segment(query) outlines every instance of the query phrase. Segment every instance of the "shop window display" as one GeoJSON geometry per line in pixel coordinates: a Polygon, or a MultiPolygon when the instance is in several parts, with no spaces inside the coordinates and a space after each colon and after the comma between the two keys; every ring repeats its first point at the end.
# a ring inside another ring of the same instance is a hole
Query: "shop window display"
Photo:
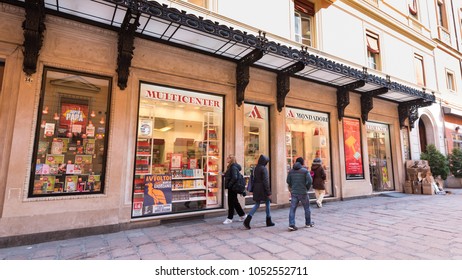
{"type": "MultiPolygon", "coordinates": [[[[252,169],[257,165],[259,156],[262,154],[269,156],[269,135],[268,130],[269,124],[268,120],[269,120],[268,108],[269,107],[246,103],[244,105],[244,115],[245,113],[244,124],[244,176],[248,179],[250,176],[252,169]]],[[[250,193],[246,198],[246,205],[253,205],[254,202],[250,193]]]]}
{"type": "Polygon", "coordinates": [[[374,193],[375,192],[390,191],[394,190],[391,155],[389,126],[385,124],[370,122],[366,122],[366,130],[367,136],[370,178],[374,193]]]}
{"type": "Polygon", "coordinates": [[[320,158],[327,175],[326,186],[328,193],[332,194],[332,187],[330,165],[329,118],[329,114],[293,108],[286,107],[286,148],[287,170],[288,172],[290,170],[298,157],[303,157],[308,168],[310,168],[314,158],[320,158]]]}
{"type": "Polygon", "coordinates": [[[133,217],[186,212],[216,208],[222,207],[222,192],[220,171],[223,170],[222,163],[222,134],[223,98],[218,96],[148,84],[141,82],[137,143],[136,148],[133,193],[133,217]]]}
{"type": "Polygon", "coordinates": [[[40,196],[73,195],[99,193],[104,192],[104,180],[107,140],[107,130],[111,82],[110,78],[95,76],[67,71],[45,68],[44,73],[38,114],[31,179],[29,197],[40,196]]]}

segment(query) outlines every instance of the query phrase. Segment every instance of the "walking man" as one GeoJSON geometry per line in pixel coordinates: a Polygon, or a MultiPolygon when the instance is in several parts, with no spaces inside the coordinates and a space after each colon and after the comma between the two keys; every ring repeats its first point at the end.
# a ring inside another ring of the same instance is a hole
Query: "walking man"
{"type": "Polygon", "coordinates": [[[301,157],[299,157],[288,174],[286,182],[287,182],[291,196],[291,202],[289,216],[289,231],[294,231],[298,229],[295,222],[295,213],[297,207],[300,201],[304,207],[305,215],[305,227],[312,227],[315,225],[311,220],[311,213],[309,204],[309,200],[308,191],[310,188],[312,183],[312,179],[310,173],[304,166],[304,159],[301,157]]]}

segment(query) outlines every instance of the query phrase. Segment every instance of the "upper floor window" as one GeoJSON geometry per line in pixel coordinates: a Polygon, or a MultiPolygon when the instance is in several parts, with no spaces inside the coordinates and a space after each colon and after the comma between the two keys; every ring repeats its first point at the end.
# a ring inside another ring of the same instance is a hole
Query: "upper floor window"
{"type": "Polygon", "coordinates": [[[310,2],[301,0],[294,0],[295,12],[294,10],[295,28],[295,41],[314,48],[314,15],[315,13],[314,4],[310,2]]]}
{"type": "Polygon", "coordinates": [[[380,52],[379,37],[378,35],[368,32],[366,33],[367,51],[367,61],[368,67],[373,69],[380,70],[381,70],[380,56],[380,52]]]}
{"type": "Polygon", "coordinates": [[[446,72],[447,88],[451,91],[456,91],[455,81],[454,77],[454,73],[447,70],[446,72]]]}
{"type": "Polygon", "coordinates": [[[457,148],[462,150],[462,134],[458,133],[459,131],[460,130],[456,128],[456,132],[454,133],[452,133],[453,141],[453,148],[457,148]]]}
{"type": "Polygon", "coordinates": [[[425,86],[426,84],[425,77],[424,64],[423,57],[417,54],[414,54],[414,64],[416,76],[416,83],[420,86],[425,86]]]}
{"type": "Polygon", "coordinates": [[[447,29],[448,28],[447,24],[446,9],[444,0],[437,0],[437,9],[438,25],[443,27],[447,29]]]}

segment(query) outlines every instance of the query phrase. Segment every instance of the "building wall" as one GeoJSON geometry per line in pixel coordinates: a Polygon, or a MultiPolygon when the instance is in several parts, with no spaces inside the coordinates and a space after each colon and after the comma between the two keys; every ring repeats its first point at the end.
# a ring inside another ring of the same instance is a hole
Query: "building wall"
{"type": "MultiPolygon", "coordinates": [[[[0,237],[101,226],[131,223],[132,190],[138,111],[137,112],[140,81],[223,95],[225,100],[224,135],[224,156],[233,153],[241,163],[244,158],[243,134],[244,114],[242,107],[235,106],[235,63],[169,46],[136,38],[134,54],[127,88],[121,91],[117,84],[117,33],[99,28],[48,15],[45,22],[47,27],[37,67],[37,73],[27,78],[22,70],[22,22],[24,18],[24,10],[0,3],[0,17],[8,19],[0,22],[0,57],[6,61],[5,80],[2,88],[0,117],[3,134],[0,139],[1,155],[0,174],[5,180],[0,181],[0,237]],[[100,195],[42,198],[27,198],[35,130],[42,75],[44,65],[111,77],[113,81],[105,194],[100,195]]],[[[412,40],[388,28],[384,22],[375,18],[365,21],[354,15],[354,9],[338,0],[335,4],[321,10],[319,20],[326,35],[319,34],[319,41],[325,51],[352,63],[365,65],[365,50],[364,31],[368,28],[376,28],[383,36],[385,53],[392,53],[394,49],[404,50],[397,56],[384,57],[385,73],[395,75],[401,79],[412,82],[412,66],[395,68],[395,59],[399,58],[403,65],[413,65],[406,57],[413,53],[412,40]],[[345,29],[334,22],[339,18],[344,19],[352,28],[345,29]],[[336,37],[330,34],[350,34],[336,37]]],[[[334,196],[339,199],[373,194],[369,177],[366,132],[362,124],[362,143],[365,180],[346,180],[344,160],[342,123],[338,121],[336,88],[291,78],[291,88],[286,100],[287,106],[328,113],[330,117],[330,140],[334,196]]],[[[282,205],[288,202],[289,194],[286,183],[286,157],[285,144],[285,109],[279,112],[276,106],[276,74],[256,68],[251,68],[250,81],[245,94],[246,101],[270,106],[270,135],[271,179],[274,203],[282,205]]],[[[369,120],[390,125],[391,148],[395,189],[401,191],[404,180],[403,165],[397,104],[374,98],[374,108],[369,114],[369,120]]],[[[441,139],[443,125],[439,107],[434,105],[420,112],[427,115],[431,125],[436,131],[434,141],[440,147],[445,144],[441,139]]],[[[350,102],[345,111],[345,116],[360,118],[361,107],[359,94],[350,93],[350,102]]],[[[417,47],[425,55],[431,69],[433,57],[430,44],[418,36],[425,45],[417,47]]],[[[411,152],[414,159],[419,156],[417,128],[411,134],[411,152]]],[[[289,38],[290,25],[286,24],[273,32],[277,35],[289,38]]],[[[285,23],[292,17],[289,11],[278,20],[285,23]]],[[[231,2],[219,2],[218,11],[224,10],[231,2]]],[[[291,5],[278,3],[278,10],[287,11],[291,5]]],[[[244,20],[248,15],[242,13],[242,20],[253,25],[258,23],[244,20]]],[[[269,21],[259,23],[264,27],[274,23],[269,21]]],[[[197,215],[192,212],[175,217],[197,215]]],[[[456,65],[453,58],[449,57],[452,66],[456,65]]],[[[216,211],[224,213],[225,209],[216,211]]]]}

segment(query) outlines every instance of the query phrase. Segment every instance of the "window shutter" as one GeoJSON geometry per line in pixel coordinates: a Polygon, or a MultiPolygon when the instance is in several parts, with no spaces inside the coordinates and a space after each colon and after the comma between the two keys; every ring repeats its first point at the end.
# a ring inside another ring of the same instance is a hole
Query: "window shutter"
{"type": "Polygon", "coordinates": [[[375,54],[379,54],[380,52],[378,41],[378,38],[373,36],[369,34],[368,33],[366,37],[367,41],[367,47],[370,52],[375,54]]]}
{"type": "Polygon", "coordinates": [[[315,14],[314,4],[311,2],[304,0],[294,0],[295,10],[299,11],[310,16],[314,16],[315,14]]]}
{"type": "Polygon", "coordinates": [[[409,5],[409,11],[412,15],[416,16],[417,14],[417,0],[413,0],[412,2],[412,6],[411,4],[407,4],[409,5]]]}

